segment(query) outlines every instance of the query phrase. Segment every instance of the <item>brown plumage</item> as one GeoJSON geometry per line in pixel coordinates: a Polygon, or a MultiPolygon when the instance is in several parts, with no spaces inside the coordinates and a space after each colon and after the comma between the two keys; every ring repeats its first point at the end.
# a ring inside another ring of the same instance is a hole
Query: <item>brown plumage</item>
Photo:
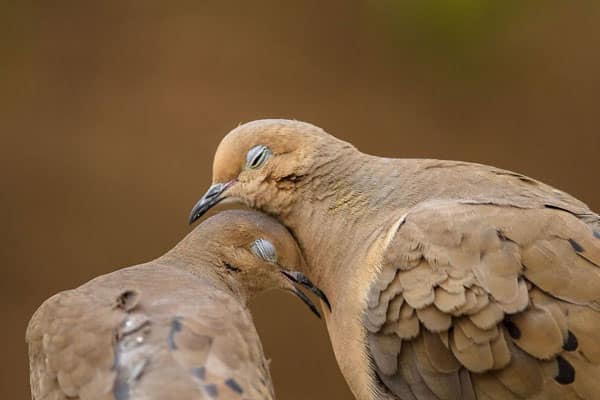
{"type": "Polygon", "coordinates": [[[307,123],[284,120],[263,120],[241,125],[224,138],[215,155],[212,191],[193,208],[191,221],[223,199],[236,200],[275,216],[293,232],[307,260],[307,274],[328,294],[333,310],[325,315],[337,360],[354,394],[360,399],[595,399],[600,388],[600,218],[584,204],[566,193],[523,175],[488,166],[463,162],[422,159],[390,159],[371,156],[307,123]]]}
{"type": "Polygon", "coordinates": [[[32,397],[37,400],[78,399],[82,400],[221,399],[270,399],[274,397],[267,361],[246,303],[256,294],[267,289],[277,287],[300,293],[290,281],[302,276],[284,268],[299,269],[303,263],[301,253],[289,232],[272,218],[252,211],[227,211],[208,219],[165,255],[151,262],[119,270],[96,278],[78,288],[59,293],[44,302],[32,317],[27,330],[30,360],[32,397]]]}

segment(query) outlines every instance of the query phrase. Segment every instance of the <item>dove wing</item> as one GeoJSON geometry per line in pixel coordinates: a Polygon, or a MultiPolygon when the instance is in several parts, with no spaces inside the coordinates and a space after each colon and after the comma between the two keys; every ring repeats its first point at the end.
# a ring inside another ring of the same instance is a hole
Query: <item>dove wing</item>
{"type": "Polygon", "coordinates": [[[402,399],[593,399],[600,389],[600,231],[566,211],[553,208],[524,209],[510,206],[453,201],[429,201],[408,210],[384,255],[381,270],[368,295],[368,305],[364,318],[372,367],[387,390],[402,399]]]}

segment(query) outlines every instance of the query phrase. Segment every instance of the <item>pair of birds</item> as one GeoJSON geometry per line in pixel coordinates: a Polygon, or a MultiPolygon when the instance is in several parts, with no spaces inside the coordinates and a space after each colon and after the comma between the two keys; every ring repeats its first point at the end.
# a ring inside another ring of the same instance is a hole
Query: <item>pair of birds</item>
{"type": "Polygon", "coordinates": [[[304,286],[318,295],[325,306],[325,318],[337,361],[355,397],[362,400],[405,399],[409,400],[452,399],[504,400],[509,399],[596,399],[600,388],[600,217],[572,196],[523,175],[479,164],[421,159],[387,159],[367,155],[309,123],[285,120],[262,120],[241,125],[224,137],[215,154],[212,186],[192,210],[191,223],[219,202],[240,202],[274,217],[253,212],[229,211],[206,220],[170,252],[155,261],[99,277],[77,289],[58,294],[45,302],[31,320],[27,334],[30,350],[32,392],[35,399],[195,399],[202,398],[261,399],[274,397],[268,370],[246,303],[254,294],[273,286],[293,291],[314,309],[310,301],[295,285],[304,286]]]}

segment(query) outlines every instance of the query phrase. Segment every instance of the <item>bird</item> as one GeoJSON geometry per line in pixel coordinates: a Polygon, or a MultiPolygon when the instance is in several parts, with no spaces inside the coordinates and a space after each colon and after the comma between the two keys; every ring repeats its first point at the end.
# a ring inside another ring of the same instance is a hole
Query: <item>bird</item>
{"type": "Polygon", "coordinates": [[[403,399],[411,400],[452,399],[504,400],[509,399],[596,399],[600,390],[600,217],[583,202],[566,193],[525,175],[486,165],[450,160],[386,158],[366,154],[310,123],[295,120],[267,119],[240,124],[223,138],[214,155],[212,186],[191,210],[190,224],[219,202],[239,203],[274,216],[291,231],[306,258],[304,273],[326,292],[332,308],[324,314],[336,360],[355,398],[362,400],[403,399]]]}
{"type": "Polygon", "coordinates": [[[278,288],[294,293],[319,317],[317,307],[297,286],[303,286],[320,295],[324,296],[306,277],[296,271],[304,261],[296,243],[287,230],[272,218],[254,211],[231,210],[220,213],[204,221],[172,249],[153,261],[119,270],[97,277],[77,288],[61,292],[49,298],[35,312],[29,323],[26,334],[29,350],[31,391],[33,400],[55,400],[78,399],[82,400],[223,399],[274,399],[274,394],[268,364],[247,304],[255,295],[267,289],[278,288]]]}

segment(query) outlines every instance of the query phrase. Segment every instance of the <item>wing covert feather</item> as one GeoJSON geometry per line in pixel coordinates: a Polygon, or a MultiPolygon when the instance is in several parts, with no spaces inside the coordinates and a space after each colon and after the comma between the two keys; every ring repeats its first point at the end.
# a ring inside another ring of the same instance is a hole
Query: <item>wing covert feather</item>
{"type": "Polygon", "coordinates": [[[415,206],[406,214],[382,259],[381,271],[384,281],[372,285],[364,318],[376,323],[366,324],[370,341],[370,351],[391,366],[398,359],[398,369],[381,369],[376,361],[373,367],[390,393],[402,396],[395,388],[409,389],[415,399],[455,399],[467,383],[470,393],[464,392],[465,398],[483,399],[525,399],[560,398],[589,399],[600,390],[600,261],[600,235],[577,216],[556,208],[528,209],[507,206],[449,201],[433,201],[415,206]],[[378,343],[385,330],[388,342],[394,333],[401,343],[394,346],[401,352],[386,353],[378,343]],[[404,380],[402,385],[390,382],[404,380]]]}

